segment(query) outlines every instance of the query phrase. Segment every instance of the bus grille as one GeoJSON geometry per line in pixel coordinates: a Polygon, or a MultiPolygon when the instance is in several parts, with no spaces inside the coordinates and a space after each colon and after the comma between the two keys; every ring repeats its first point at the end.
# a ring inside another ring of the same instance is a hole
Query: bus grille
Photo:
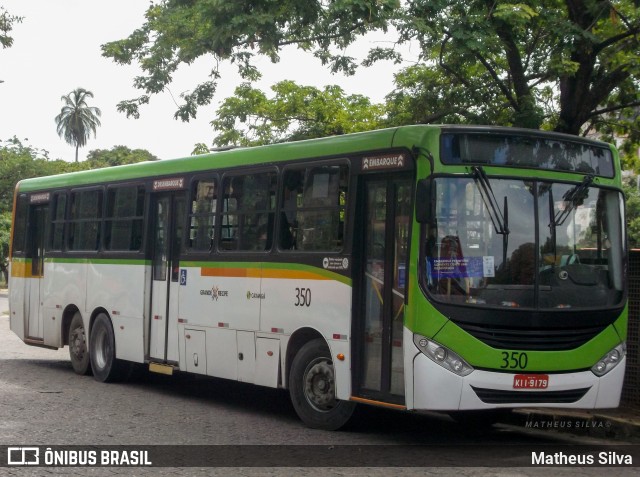
{"type": "Polygon", "coordinates": [[[584,388],[561,391],[511,391],[477,388],[472,386],[472,388],[480,399],[484,402],[490,404],[522,404],[551,403],[572,403],[581,399],[587,392],[591,388],[584,388]]]}
{"type": "Polygon", "coordinates": [[[502,327],[490,327],[482,325],[474,325],[458,322],[459,326],[473,336],[491,347],[501,349],[536,350],[543,351],[575,349],[587,342],[604,330],[607,326],[601,326],[585,328],[559,329],[522,329],[502,327]]]}

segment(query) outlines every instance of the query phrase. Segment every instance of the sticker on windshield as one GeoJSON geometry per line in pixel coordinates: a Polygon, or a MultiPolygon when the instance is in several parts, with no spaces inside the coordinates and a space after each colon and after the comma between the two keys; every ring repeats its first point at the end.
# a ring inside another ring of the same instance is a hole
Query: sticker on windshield
{"type": "Polygon", "coordinates": [[[432,278],[436,279],[478,277],[495,277],[494,256],[485,256],[483,257],[453,258],[428,258],[429,274],[432,278]]]}
{"type": "Polygon", "coordinates": [[[482,257],[483,263],[483,276],[486,277],[495,277],[495,264],[494,257],[492,256],[484,256],[482,257]]]}

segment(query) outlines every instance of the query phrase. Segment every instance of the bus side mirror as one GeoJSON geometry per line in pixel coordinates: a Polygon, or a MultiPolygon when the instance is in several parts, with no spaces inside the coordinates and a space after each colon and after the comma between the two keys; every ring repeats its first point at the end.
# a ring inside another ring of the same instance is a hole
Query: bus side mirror
{"type": "Polygon", "coordinates": [[[428,224],[432,222],[435,216],[435,187],[432,179],[425,179],[418,181],[416,192],[416,200],[415,204],[416,216],[416,220],[420,223],[424,223],[428,224]]]}

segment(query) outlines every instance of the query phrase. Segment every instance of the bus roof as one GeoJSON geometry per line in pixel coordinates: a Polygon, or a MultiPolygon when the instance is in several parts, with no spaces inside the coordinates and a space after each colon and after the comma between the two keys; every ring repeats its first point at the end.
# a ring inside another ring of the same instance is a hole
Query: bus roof
{"type": "MultiPolygon", "coordinates": [[[[399,128],[379,130],[338,136],[247,148],[239,148],[195,156],[144,162],[133,164],[61,174],[57,175],[27,179],[20,181],[17,186],[20,192],[29,192],[39,190],[131,180],[149,177],[174,175],[237,166],[247,166],[257,164],[267,164],[296,159],[301,159],[319,156],[339,156],[367,150],[379,150],[392,147],[394,136],[399,128]]],[[[413,129],[421,135],[436,128],[429,126],[402,127],[402,129],[413,129]]]]}
{"type": "Polygon", "coordinates": [[[226,151],[172,159],[167,159],[96,169],[22,180],[16,186],[20,193],[67,187],[76,187],[154,177],[168,176],[227,168],[233,166],[263,165],[298,159],[306,159],[316,157],[333,157],[369,151],[383,150],[393,147],[403,147],[410,148],[417,146],[438,148],[437,143],[428,143],[436,138],[443,128],[450,131],[461,130],[480,132],[507,132],[518,134],[552,137],[559,140],[596,144],[606,147],[612,147],[608,144],[575,136],[534,130],[489,126],[447,125],[412,125],[343,135],[262,146],[231,149],[226,151]]]}

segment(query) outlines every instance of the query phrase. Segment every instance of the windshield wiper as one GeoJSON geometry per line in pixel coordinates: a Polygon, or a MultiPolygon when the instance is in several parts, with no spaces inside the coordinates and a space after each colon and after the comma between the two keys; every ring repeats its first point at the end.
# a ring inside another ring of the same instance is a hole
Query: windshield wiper
{"type": "Polygon", "coordinates": [[[503,211],[501,211],[488,178],[485,172],[481,166],[473,166],[471,169],[474,181],[478,188],[481,197],[489,213],[490,218],[497,234],[507,236],[510,232],[508,226],[508,211],[507,196],[504,197],[504,206],[503,211]]]}
{"type": "Polygon", "coordinates": [[[582,205],[584,201],[588,196],[588,190],[594,179],[594,175],[586,175],[581,183],[568,190],[563,196],[563,209],[558,211],[553,218],[551,226],[561,226],[566,220],[574,209],[578,206],[582,205]]]}

